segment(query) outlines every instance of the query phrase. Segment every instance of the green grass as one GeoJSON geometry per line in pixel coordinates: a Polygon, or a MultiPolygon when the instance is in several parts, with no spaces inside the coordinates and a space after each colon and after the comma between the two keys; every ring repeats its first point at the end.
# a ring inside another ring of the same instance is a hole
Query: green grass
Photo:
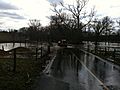
{"type": "Polygon", "coordinates": [[[27,88],[31,86],[34,80],[34,79],[38,74],[39,76],[39,74],[41,70],[40,65],[40,60],[36,61],[34,60],[36,59],[17,59],[16,72],[13,72],[13,59],[0,59],[0,90],[27,90],[25,89],[29,90],[27,88]],[[29,73],[29,76],[32,80],[32,82],[29,82],[27,81],[29,81],[28,76],[29,73]],[[27,84],[26,82],[27,82],[28,82],[27,84]]]}
{"type": "MultiPolygon", "coordinates": [[[[19,48],[16,48],[16,51],[17,55],[21,55],[22,58],[17,58],[16,61],[16,71],[14,72],[13,70],[14,62],[13,58],[6,58],[7,54],[4,53],[6,53],[11,52],[13,53],[14,51],[13,49],[7,52],[5,51],[1,51],[0,54],[0,58],[1,56],[0,61],[0,90],[31,90],[31,88],[30,88],[34,82],[36,77],[40,75],[40,72],[45,68],[42,68],[42,65],[45,65],[44,60],[49,60],[45,58],[49,58],[47,56],[41,59],[38,59],[36,62],[35,56],[34,58],[32,54],[31,56],[32,51],[26,48],[21,47],[17,47],[19,48]],[[23,56],[26,56],[26,60],[25,57],[23,60],[23,56]],[[29,57],[28,55],[29,53],[29,57]]],[[[9,54],[12,55],[14,54],[9,54]]]]}

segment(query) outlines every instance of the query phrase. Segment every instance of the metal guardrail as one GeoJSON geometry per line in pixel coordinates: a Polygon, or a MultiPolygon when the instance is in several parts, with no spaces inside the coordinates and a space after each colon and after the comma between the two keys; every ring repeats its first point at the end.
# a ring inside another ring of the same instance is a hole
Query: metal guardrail
{"type": "MultiPolygon", "coordinates": [[[[100,80],[96,77],[97,76],[93,74],[82,61],[72,52],[72,53],[77,59],[81,64],[93,77],[100,83],[104,90],[109,90],[109,88],[100,80]]],[[[81,50],[86,53],[88,52],[81,50]]],[[[97,58],[98,58],[98,57],[97,56],[97,58]]]]}
{"type": "Polygon", "coordinates": [[[54,55],[54,56],[50,62],[48,63],[46,67],[43,71],[43,73],[49,74],[50,72],[51,67],[56,57],[56,55],[54,55]]]}

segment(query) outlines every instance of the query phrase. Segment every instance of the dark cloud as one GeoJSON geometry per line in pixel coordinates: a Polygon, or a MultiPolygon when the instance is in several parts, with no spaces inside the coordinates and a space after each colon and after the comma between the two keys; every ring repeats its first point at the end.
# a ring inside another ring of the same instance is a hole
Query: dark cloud
{"type": "Polygon", "coordinates": [[[26,18],[18,14],[9,12],[0,12],[0,17],[8,17],[14,19],[26,19],[26,18]]]}
{"type": "Polygon", "coordinates": [[[51,3],[56,3],[63,2],[63,0],[47,0],[51,3]]]}
{"type": "Polygon", "coordinates": [[[1,0],[0,1],[0,9],[3,10],[17,10],[19,9],[15,6],[9,3],[5,2],[1,0]]]}

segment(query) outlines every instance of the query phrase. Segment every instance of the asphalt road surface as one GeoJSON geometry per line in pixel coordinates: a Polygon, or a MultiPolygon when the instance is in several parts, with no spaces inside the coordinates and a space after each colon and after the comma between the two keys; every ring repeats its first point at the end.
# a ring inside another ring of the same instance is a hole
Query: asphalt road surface
{"type": "Polygon", "coordinates": [[[80,52],[79,56],[77,56],[69,50],[63,49],[59,49],[56,57],[53,63],[49,73],[46,74],[48,75],[42,75],[38,80],[38,84],[36,89],[33,90],[120,90],[120,67],[104,60],[100,58],[90,54],[88,54],[84,52],[80,52]]]}

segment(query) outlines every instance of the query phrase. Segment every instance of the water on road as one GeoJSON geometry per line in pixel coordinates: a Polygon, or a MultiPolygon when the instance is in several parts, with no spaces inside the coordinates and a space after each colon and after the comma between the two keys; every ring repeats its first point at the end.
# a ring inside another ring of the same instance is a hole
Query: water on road
{"type": "Polygon", "coordinates": [[[36,86],[39,88],[34,90],[120,90],[120,67],[112,63],[102,59],[94,55],[81,51],[75,54],[72,51],[72,49],[62,49],[58,50],[55,60],[54,60],[49,72],[47,75],[40,76],[43,78],[38,80],[39,84],[39,85],[36,86]],[[42,85],[40,84],[46,84],[44,85],[40,86],[42,85]],[[44,86],[49,85],[46,87],[44,86]],[[46,88],[48,89],[45,89],[46,88]]]}
{"type": "Polygon", "coordinates": [[[87,54],[83,54],[81,58],[82,62],[86,65],[89,70],[96,75],[96,77],[100,79],[109,89],[110,90],[120,90],[120,67],[112,63],[102,59],[98,58],[93,55],[87,54]]]}

